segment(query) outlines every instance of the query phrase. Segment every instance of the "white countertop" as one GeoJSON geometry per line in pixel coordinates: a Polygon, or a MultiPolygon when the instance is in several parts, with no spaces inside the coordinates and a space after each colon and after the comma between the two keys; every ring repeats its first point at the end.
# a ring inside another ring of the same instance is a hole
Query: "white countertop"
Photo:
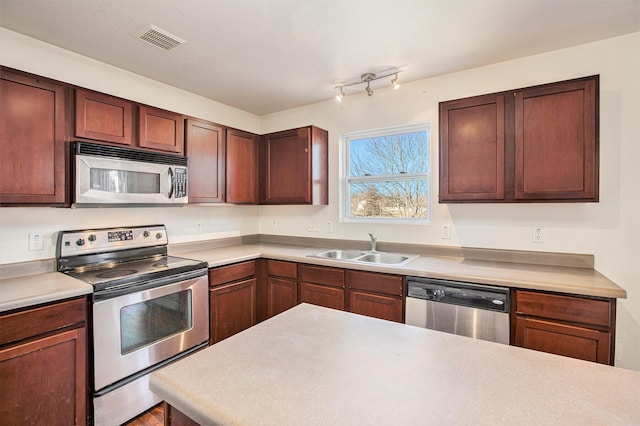
{"type": "Polygon", "coordinates": [[[89,294],[93,293],[93,287],[79,280],[57,272],[52,272],[22,277],[8,278],[0,279],[0,312],[37,305],[89,294]]]}
{"type": "Polygon", "coordinates": [[[306,304],[302,304],[152,374],[150,389],[176,408],[203,425],[425,425],[473,424],[478,425],[512,424],[525,425],[635,425],[640,424],[640,372],[632,371],[545,353],[428,330],[306,304]]]}
{"type": "Polygon", "coordinates": [[[180,253],[176,255],[208,262],[209,268],[261,257],[344,268],[366,270],[376,272],[464,281],[483,284],[593,296],[615,298],[626,298],[626,291],[594,269],[505,262],[472,260],[456,257],[421,256],[400,267],[380,265],[366,265],[342,261],[316,258],[307,256],[327,250],[317,247],[290,246],[262,244],[258,245],[244,245],[180,253]]]}
{"type": "MultiPolygon", "coordinates": [[[[447,279],[493,285],[611,298],[626,298],[626,291],[595,270],[586,268],[539,265],[519,263],[472,260],[456,257],[421,256],[401,267],[378,265],[366,265],[334,260],[316,258],[307,256],[326,250],[322,248],[291,245],[261,244],[247,244],[202,250],[177,252],[175,255],[207,262],[210,268],[258,258],[268,258],[296,262],[403,275],[447,279]]],[[[92,286],[58,272],[51,272],[34,275],[0,279],[0,312],[16,309],[92,293],[92,286]]]]}

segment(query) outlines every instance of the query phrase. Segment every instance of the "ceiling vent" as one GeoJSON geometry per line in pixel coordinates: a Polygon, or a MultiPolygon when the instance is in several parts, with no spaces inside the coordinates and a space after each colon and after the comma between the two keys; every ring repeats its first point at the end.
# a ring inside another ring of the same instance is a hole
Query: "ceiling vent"
{"type": "Polygon", "coordinates": [[[148,43],[165,50],[170,50],[186,42],[186,41],[154,25],[151,24],[141,30],[136,35],[136,37],[148,43]]]}

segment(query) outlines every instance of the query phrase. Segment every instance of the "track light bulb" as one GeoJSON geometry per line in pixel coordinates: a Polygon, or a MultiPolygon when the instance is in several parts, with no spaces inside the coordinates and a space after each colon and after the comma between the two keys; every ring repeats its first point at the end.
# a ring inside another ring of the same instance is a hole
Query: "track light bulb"
{"type": "Polygon", "coordinates": [[[368,82],[367,81],[367,85],[366,89],[368,96],[372,96],[374,92],[370,87],[370,83],[368,82]]]}
{"type": "Polygon", "coordinates": [[[340,93],[336,96],[336,100],[339,102],[342,102],[343,98],[344,98],[345,94],[343,91],[342,87],[340,87],[340,93]]]}
{"type": "Polygon", "coordinates": [[[392,78],[391,85],[394,90],[395,90],[399,89],[400,85],[400,84],[397,79],[397,73],[394,78],[393,80],[392,78]]]}

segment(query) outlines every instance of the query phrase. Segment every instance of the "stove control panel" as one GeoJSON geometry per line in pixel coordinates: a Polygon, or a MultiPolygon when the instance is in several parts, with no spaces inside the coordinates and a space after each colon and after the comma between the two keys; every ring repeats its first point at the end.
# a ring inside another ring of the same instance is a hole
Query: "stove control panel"
{"type": "Polygon", "coordinates": [[[77,231],[60,231],[58,236],[57,251],[57,257],[64,257],[105,252],[133,248],[149,247],[169,244],[166,229],[164,225],[149,225],[124,228],[112,228],[96,229],[77,231]]]}

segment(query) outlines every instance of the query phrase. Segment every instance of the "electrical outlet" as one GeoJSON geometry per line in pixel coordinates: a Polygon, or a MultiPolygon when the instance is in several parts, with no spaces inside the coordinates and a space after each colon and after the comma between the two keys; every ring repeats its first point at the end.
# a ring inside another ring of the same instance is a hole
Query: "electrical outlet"
{"type": "Polygon", "coordinates": [[[328,233],[332,233],[333,231],[333,225],[332,221],[327,221],[326,224],[326,232],[328,233]]]}
{"type": "Polygon", "coordinates": [[[44,249],[43,236],[42,232],[32,232],[30,233],[29,234],[29,251],[39,251],[44,249]]]}
{"type": "Polygon", "coordinates": [[[444,239],[451,239],[451,228],[450,224],[444,224],[442,225],[441,234],[441,238],[444,239]]]}
{"type": "Polygon", "coordinates": [[[315,223],[309,223],[306,228],[307,232],[319,232],[319,228],[317,224],[315,223]]]}
{"type": "Polygon", "coordinates": [[[532,229],[532,242],[535,243],[544,243],[544,228],[540,227],[537,227],[532,229]]]}
{"type": "Polygon", "coordinates": [[[271,229],[273,230],[277,230],[278,228],[278,224],[277,220],[273,219],[271,222],[271,229]]]}

